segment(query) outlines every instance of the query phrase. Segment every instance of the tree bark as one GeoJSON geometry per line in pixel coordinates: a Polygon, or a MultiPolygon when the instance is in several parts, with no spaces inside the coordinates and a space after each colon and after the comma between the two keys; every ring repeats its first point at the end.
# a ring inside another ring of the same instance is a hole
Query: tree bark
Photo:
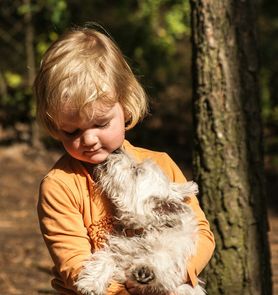
{"type": "Polygon", "coordinates": [[[190,0],[191,6],[192,35],[193,53],[192,58],[193,80],[193,104],[195,141],[194,156],[194,176],[200,187],[201,204],[209,219],[216,238],[216,249],[215,254],[205,274],[208,295],[229,294],[251,295],[272,293],[269,248],[267,234],[268,229],[264,188],[262,134],[262,126],[260,116],[260,100],[258,76],[258,64],[256,38],[256,0],[190,0]]]}

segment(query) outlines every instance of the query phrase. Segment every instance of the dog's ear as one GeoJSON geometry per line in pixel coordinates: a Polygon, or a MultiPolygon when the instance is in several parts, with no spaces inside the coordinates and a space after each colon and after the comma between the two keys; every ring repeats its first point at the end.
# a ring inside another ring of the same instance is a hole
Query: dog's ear
{"type": "Polygon", "coordinates": [[[154,201],[154,203],[153,210],[156,214],[161,215],[177,213],[181,212],[185,210],[185,204],[180,201],[181,200],[176,200],[171,198],[167,199],[161,199],[158,197],[156,197],[154,201]]]}
{"type": "Polygon", "coordinates": [[[183,183],[170,183],[170,198],[177,199],[185,201],[189,198],[198,194],[198,186],[195,182],[191,181],[183,183]]]}

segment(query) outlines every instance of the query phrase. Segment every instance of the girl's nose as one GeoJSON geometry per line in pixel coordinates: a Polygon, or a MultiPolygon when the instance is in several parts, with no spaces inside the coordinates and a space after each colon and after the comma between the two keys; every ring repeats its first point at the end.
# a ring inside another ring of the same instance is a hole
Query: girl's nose
{"type": "Polygon", "coordinates": [[[85,146],[93,146],[98,142],[98,138],[93,130],[90,129],[85,131],[84,132],[82,136],[82,145],[85,146]]]}

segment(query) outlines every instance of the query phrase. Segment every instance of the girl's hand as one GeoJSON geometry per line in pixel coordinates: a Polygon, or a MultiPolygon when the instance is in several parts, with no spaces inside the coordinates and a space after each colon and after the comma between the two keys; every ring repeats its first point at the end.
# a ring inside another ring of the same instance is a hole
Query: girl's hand
{"type": "MultiPolygon", "coordinates": [[[[140,286],[133,281],[129,280],[127,282],[126,280],[125,286],[128,292],[132,295],[141,295],[142,293],[140,286]]],[[[160,293],[156,293],[152,292],[148,293],[144,292],[144,295],[161,295],[160,293]]],[[[168,294],[162,294],[165,295],[175,295],[174,293],[170,293],[168,294]]]]}

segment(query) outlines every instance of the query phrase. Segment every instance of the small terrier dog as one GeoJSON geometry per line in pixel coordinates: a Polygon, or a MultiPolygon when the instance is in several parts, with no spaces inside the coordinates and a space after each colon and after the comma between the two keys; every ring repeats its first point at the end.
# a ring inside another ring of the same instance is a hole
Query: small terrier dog
{"type": "Polygon", "coordinates": [[[199,284],[194,287],[185,283],[187,264],[190,258],[195,254],[197,238],[197,223],[196,218],[190,207],[185,202],[187,198],[198,193],[197,183],[189,182],[181,184],[170,182],[158,166],[151,159],[138,163],[122,150],[118,150],[109,156],[105,162],[96,166],[95,175],[99,186],[115,206],[116,210],[116,221],[113,232],[107,235],[107,242],[103,248],[93,253],[90,260],[86,262],[76,282],[78,291],[87,295],[104,295],[112,279],[123,284],[128,280],[133,280],[143,294],[167,294],[171,292],[177,295],[204,295],[205,291],[199,284]]]}

